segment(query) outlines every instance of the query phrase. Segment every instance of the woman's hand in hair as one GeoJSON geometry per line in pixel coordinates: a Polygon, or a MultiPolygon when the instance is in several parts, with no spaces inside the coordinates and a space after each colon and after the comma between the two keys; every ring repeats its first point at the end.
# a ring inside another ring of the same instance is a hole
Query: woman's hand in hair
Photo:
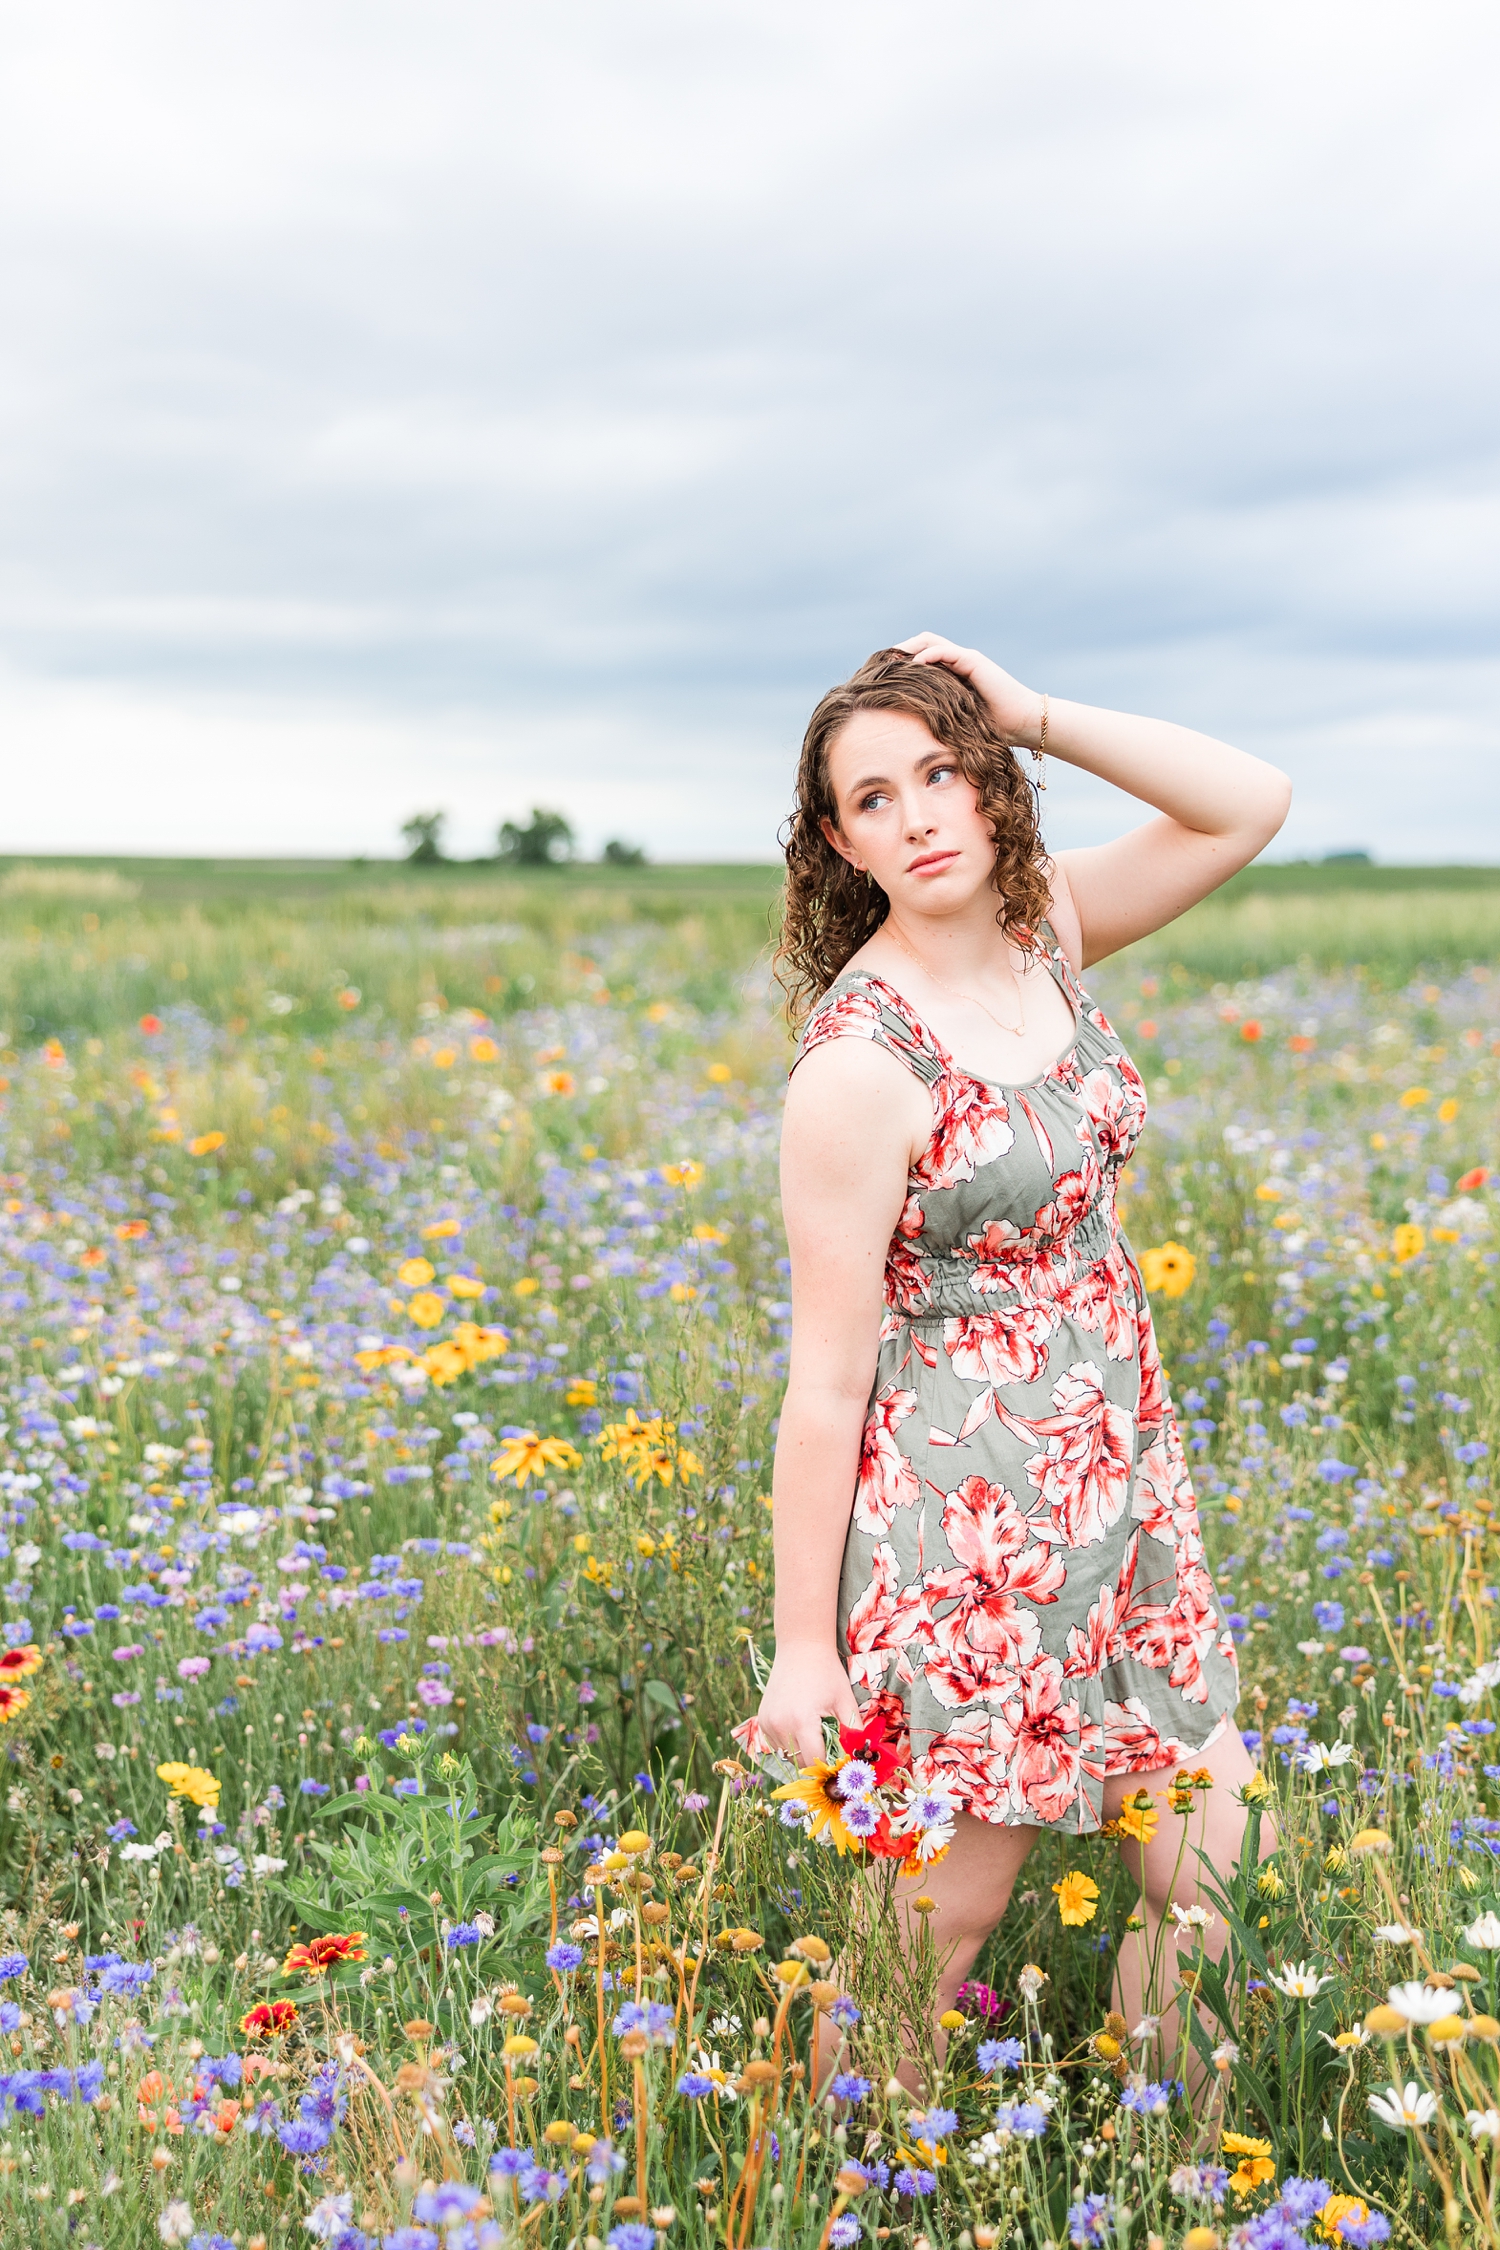
{"type": "Polygon", "coordinates": [[[942,665],[969,683],[987,704],[998,728],[1008,743],[1032,749],[1039,747],[1043,700],[978,650],[958,646],[940,635],[925,632],[897,645],[918,663],[942,665]]]}

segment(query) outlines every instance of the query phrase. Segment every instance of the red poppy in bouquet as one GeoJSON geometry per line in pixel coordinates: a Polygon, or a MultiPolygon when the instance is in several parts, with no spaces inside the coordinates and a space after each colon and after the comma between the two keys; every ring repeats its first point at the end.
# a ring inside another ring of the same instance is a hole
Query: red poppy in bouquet
{"type": "Polygon", "coordinates": [[[331,1967],[363,1960],[365,1956],[364,1931],[327,1935],[291,1947],[283,1964],[282,1975],[288,1975],[301,1972],[313,1975],[324,1975],[331,1967]]]}
{"type": "Polygon", "coordinates": [[[898,1697],[880,1692],[865,1705],[860,1726],[840,1725],[838,1756],[815,1761],[772,1795],[787,1806],[783,1818],[804,1828],[811,1839],[844,1853],[851,1850],[898,1862],[902,1874],[916,1876],[943,1860],[952,1841],[957,1801],[943,1789],[919,1784],[912,1774],[910,1742],[905,1709],[898,1697]]]}

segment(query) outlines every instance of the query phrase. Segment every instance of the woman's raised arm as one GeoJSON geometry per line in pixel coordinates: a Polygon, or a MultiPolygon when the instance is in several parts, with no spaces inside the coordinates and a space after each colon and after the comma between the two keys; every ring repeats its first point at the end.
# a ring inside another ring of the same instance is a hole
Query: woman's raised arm
{"type": "MultiPolygon", "coordinates": [[[[1113,784],[1162,815],[1100,846],[1068,850],[1058,855],[1054,895],[1059,935],[1080,969],[1169,923],[1254,858],[1277,834],[1286,816],[1293,786],[1284,772],[1257,757],[1187,727],[1048,697],[1045,752],[1113,784]]],[[[918,662],[942,664],[970,682],[985,700],[1012,745],[1040,749],[1043,698],[979,652],[924,633],[903,645],[918,662]]]]}
{"type": "Polygon", "coordinates": [[[838,1583],[859,1465],[864,1421],[878,1352],[886,1253],[904,1205],[912,1151],[925,1145],[932,1128],[930,1097],[898,1060],[864,1040],[845,1036],[813,1049],[796,1068],[788,1092],[782,1143],[782,1202],[791,1262],[792,1336],[789,1376],[777,1438],[773,1487],[776,1655],[759,1714],[766,1741],[806,1762],[823,1755],[822,1717],[856,1720],[858,1708],[838,1646],[838,1583]]]}

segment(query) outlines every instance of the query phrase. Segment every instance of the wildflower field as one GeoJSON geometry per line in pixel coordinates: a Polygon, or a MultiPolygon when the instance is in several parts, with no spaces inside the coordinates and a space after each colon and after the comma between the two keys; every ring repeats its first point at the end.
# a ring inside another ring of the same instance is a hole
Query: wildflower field
{"type": "MultiPolygon", "coordinates": [[[[786,1042],[766,979],[770,871],[383,874],[32,866],[0,880],[0,2242],[466,2250],[489,2244],[954,2249],[1500,2242],[1500,1768],[1495,1533],[1500,894],[1489,877],[1244,883],[1088,980],[1144,1071],[1153,1113],[1121,1209],[1142,1260],[1244,1683],[1238,1719],[1259,1762],[1243,1865],[1210,1872],[1212,1917],[1149,1928],[1112,1842],[1048,1837],[937,2051],[922,1907],[837,1816],[809,1834],[806,1783],[751,1767],[732,1742],[769,1651],[769,1463],[790,1317],[774,1175],[786,1042]],[[1134,2024],[1111,2012],[1115,1959],[1133,1945],[1150,1957],[1150,2014],[1134,2024]]],[[[911,1795],[873,1737],[834,1748],[818,1801],[899,1809],[911,1795]]],[[[1174,1822],[1191,1856],[1204,1790],[1164,1774],[1128,1810],[1136,1833],[1174,1822]]]]}

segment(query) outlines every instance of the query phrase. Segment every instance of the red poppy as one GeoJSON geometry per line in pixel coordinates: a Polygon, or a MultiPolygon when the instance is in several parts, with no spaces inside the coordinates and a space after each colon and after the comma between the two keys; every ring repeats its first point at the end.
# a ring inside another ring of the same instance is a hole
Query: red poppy
{"type": "Polygon", "coordinates": [[[882,1786],[910,1763],[910,1751],[907,1714],[901,1697],[883,1691],[872,1697],[864,1707],[862,1727],[841,1725],[839,1729],[841,1747],[848,1756],[869,1764],[874,1770],[877,1786],[882,1786]]]}
{"type": "Polygon", "coordinates": [[[239,2028],[247,2037],[267,2037],[277,2035],[291,2028],[298,2018],[298,2011],[294,2003],[282,2000],[261,2003],[251,2009],[240,2021],[239,2028]]]}
{"type": "Polygon", "coordinates": [[[1253,1042],[1259,1040],[1262,1035],[1262,1027],[1258,1020],[1249,1019],[1240,1026],[1240,1036],[1242,1040],[1253,1042]]]}
{"type": "Polygon", "coordinates": [[[148,1013],[139,1018],[139,1028],[141,1032],[149,1036],[159,1035],[163,1028],[161,1019],[152,1013],[148,1013]]]}
{"type": "Polygon", "coordinates": [[[359,1961],[365,1958],[364,1941],[365,1933],[358,1931],[347,1934],[332,1934],[316,1938],[309,1943],[294,1945],[289,1951],[283,1964],[282,1975],[300,1972],[319,1975],[338,1963],[359,1961]]]}
{"type": "Polygon", "coordinates": [[[1483,1187],[1488,1181],[1491,1174],[1485,1166],[1476,1166],[1460,1177],[1456,1183],[1457,1192],[1468,1193],[1483,1187]]]}

